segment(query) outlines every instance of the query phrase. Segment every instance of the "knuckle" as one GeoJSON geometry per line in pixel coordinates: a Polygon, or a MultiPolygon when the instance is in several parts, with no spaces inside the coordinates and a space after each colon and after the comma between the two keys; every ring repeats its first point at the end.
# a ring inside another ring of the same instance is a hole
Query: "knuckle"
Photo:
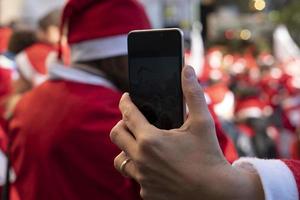
{"type": "Polygon", "coordinates": [[[112,142],[115,142],[117,139],[119,135],[120,129],[119,124],[117,125],[111,130],[110,134],[110,138],[112,142]]]}
{"type": "Polygon", "coordinates": [[[114,164],[115,170],[116,168],[119,172],[119,160],[117,156],[114,160],[114,164]]]}
{"type": "Polygon", "coordinates": [[[149,199],[148,194],[148,193],[145,189],[141,188],[140,193],[140,197],[141,195],[142,199],[146,200],[149,199]]]}

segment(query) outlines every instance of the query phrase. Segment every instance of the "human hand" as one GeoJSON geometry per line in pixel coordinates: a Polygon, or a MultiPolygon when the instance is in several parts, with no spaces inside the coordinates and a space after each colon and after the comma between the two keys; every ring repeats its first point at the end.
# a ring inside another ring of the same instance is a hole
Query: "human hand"
{"type": "Polygon", "coordinates": [[[120,102],[120,109],[123,115],[123,119],[115,126],[111,132],[111,140],[123,151],[115,160],[115,166],[122,174],[133,178],[141,185],[141,195],[143,199],[160,200],[184,200],[203,199],[207,200],[212,199],[261,199],[257,196],[252,195],[258,193],[260,184],[258,176],[254,173],[248,173],[247,170],[233,168],[226,160],[221,152],[215,132],[215,128],[213,120],[208,110],[202,89],[198,83],[194,70],[190,67],[185,67],[183,71],[182,80],[182,85],[185,99],[189,109],[189,117],[182,127],[178,129],[168,130],[161,130],[148,123],[148,122],[142,114],[132,102],[128,94],[124,94],[120,102]],[[120,166],[127,158],[131,159],[121,171],[120,166]]]}

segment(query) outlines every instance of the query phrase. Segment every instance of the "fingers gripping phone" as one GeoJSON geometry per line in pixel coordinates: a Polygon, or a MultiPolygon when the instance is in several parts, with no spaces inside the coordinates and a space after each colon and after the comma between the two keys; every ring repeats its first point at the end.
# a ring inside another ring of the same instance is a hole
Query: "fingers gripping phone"
{"type": "Polygon", "coordinates": [[[183,124],[185,116],[185,109],[181,84],[181,73],[184,61],[183,54],[183,32],[179,29],[160,29],[156,30],[131,31],[128,36],[128,48],[129,70],[130,95],[134,103],[144,115],[150,123],[158,128],[167,130],[171,129],[178,128],[183,124]]]}

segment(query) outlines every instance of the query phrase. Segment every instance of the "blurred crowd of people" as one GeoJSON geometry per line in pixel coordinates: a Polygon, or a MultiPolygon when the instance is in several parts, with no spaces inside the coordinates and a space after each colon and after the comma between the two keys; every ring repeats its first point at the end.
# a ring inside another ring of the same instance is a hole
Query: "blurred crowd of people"
{"type": "MultiPolygon", "coordinates": [[[[93,199],[97,197],[107,199],[138,199],[136,185],[120,177],[113,169],[113,160],[119,150],[109,142],[109,131],[121,117],[118,107],[121,92],[127,91],[127,68],[118,66],[127,66],[126,37],[128,32],[135,29],[147,29],[151,27],[143,9],[134,0],[129,0],[123,5],[116,1],[70,1],[63,10],[57,8],[40,19],[37,29],[32,30],[23,25],[15,24],[0,27],[0,146],[3,153],[10,149],[9,156],[15,171],[15,194],[29,199],[93,199]],[[53,194],[49,186],[59,180],[58,188],[60,194],[53,194]],[[53,70],[50,69],[60,58],[60,67],[54,65],[53,70]],[[104,170],[99,175],[99,169],[104,170]],[[111,19],[107,21],[99,19],[111,19]]],[[[269,52],[257,52],[252,44],[246,43],[235,52],[225,45],[216,45],[206,50],[203,67],[198,79],[205,88],[206,98],[215,120],[218,139],[222,150],[227,159],[231,162],[242,156],[265,158],[300,158],[300,75],[296,66],[300,64],[300,60],[295,59],[279,61],[269,52]]],[[[3,178],[1,185],[6,182],[3,178]]],[[[2,153],[2,157],[7,157],[2,153]]]]}
{"type": "Polygon", "coordinates": [[[205,63],[202,72],[199,77],[200,82],[206,87],[206,93],[208,101],[212,104],[216,113],[220,119],[226,133],[232,138],[240,156],[244,156],[264,158],[288,158],[299,159],[299,121],[300,95],[299,72],[298,67],[300,60],[293,58],[282,60],[277,59],[271,51],[258,51],[254,43],[242,41],[238,50],[233,50],[230,46],[222,45],[214,45],[207,50],[205,57],[205,63]]]}
{"type": "Polygon", "coordinates": [[[32,89],[46,80],[47,74],[47,67],[49,63],[53,62],[56,58],[57,51],[60,34],[59,27],[60,23],[61,9],[55,9],[41,18],[38,23],[38,29],[29,28],[24,24],[18,23],[7,26],[2,26],[0,29],[0,78],[1,82],[0,89],[0,124],[5,127],[6,120],[9,119],[16,103],[23,93],[32,89]]]}

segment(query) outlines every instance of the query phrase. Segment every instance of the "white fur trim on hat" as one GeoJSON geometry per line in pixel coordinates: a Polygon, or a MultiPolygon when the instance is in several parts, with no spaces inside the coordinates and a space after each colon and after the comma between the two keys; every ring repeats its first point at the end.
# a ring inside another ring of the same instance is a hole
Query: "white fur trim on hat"
{"type": "MultiPolygon", "coordinates": [[[[33,86],[37,86],[39,85],[48,79],[47,75],[42,74],[37,71],[32,65],[26,53],[24,52],[22,52],[17,55],[16,60],[17,65],[19,72],[23,75],[25,79],[33,84],[33,86]]],[[[53,57],[56,57],[56,53],[54,52],[49,54],[46,61],[46,66],[50,60],[51,62],[53,57]]]]}
{"type": "Polygon", "coordinates": [[[265,160],[253,158],[242,158],[234,163],[233,166],[238,166],[244,163],[248,163],[252,165],[256,170],[261,180],[266,200],[298,200],[298,191],[296,181],[292,172],[287,165],[283,162],[279,160],[265,160]]]}
{"type": "Polygon", "coordinates": [[[81,61],[87,61],[97,59],[101,59],[118,56],[127,55],[127,34],[123,35],[120,35],[109,37],[99,39],[95,39],[82,42],[74,44],[71,44],[71,58],[72,62],[81,61]]]}
{"type": "Polygon", "coordinates": [[[68,66],[69,67],[64,66],[63,64],[57,63],[52,63],[50,67],[49,68],[49,79],[52,80],[66,80],[74,82],[87,84],[101,86],[115,90],[117,90],[117,88],[113,85],[114,84],[105,78],[98,75],[92,74],[76,68],[68,66]]]}
{"type": "Polygon", "coordinates": [[[33,74],[37,73],[33,66],[32,66],[26,53],[24,52],[20,52],[16,57],[16,59],[17,67],[20,72],[26,79],[26,80],[31,81],[32,79],[33,74]]]}
{"type": "Polygon", "coordinates": [[[249,108],[245,108],[241,110],[236,113],[237,117],[241,119],[252,117],[253,118],[259,118],[263,116],[263,112],[260,108],[256,107],[251,107],[249,108]]]}

